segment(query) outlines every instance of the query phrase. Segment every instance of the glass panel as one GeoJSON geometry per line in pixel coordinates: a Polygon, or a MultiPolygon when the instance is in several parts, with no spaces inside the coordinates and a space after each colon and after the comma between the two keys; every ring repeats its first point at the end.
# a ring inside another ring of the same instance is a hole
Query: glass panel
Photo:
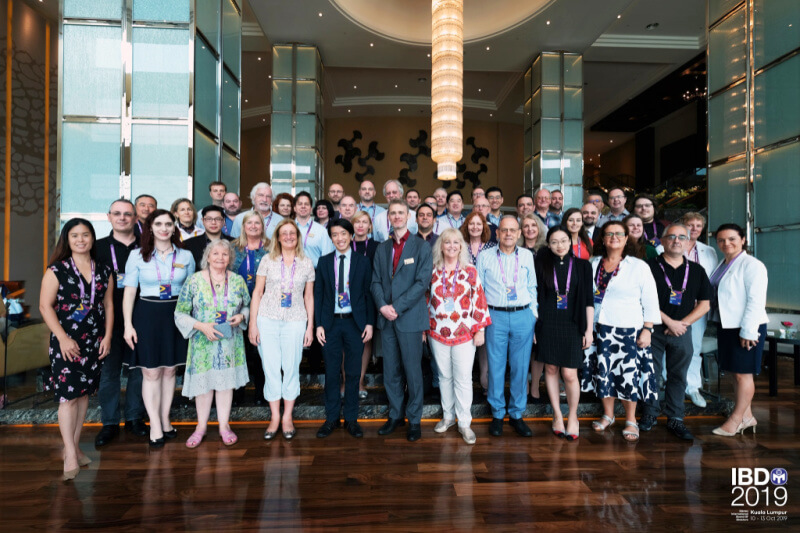
{"type": "Polygon", "coordinates": [[[796,0],[755,0],[754,33],[755,68],[759,69],[771,61],[795,49],[800,48],[800,9],[796,0]]]}
{"type": "Polygon", "coordinates": [[[713,162],[726,157],[745,152],[745,124],[746,118],[745,105],[746,89],[743,83],[709,100],[709,136],[708,141],[709,149],[708,162],[713,162]]]}
{"type": "Polygon", "coordinates": [[[542,106],[542,90],[538,89],[534,94],[531,99],[531,121],[534,125],[538,121],[539,121],[542,115],[541,104],[542,106]]]}
{"type": "Polygon", "coordinates": [[[121,133],[119,124],[74,123],[64,123],[62,128],[61,195],[61,213],[77,212],[81,213],[104,212],[113,200],[120,197],[120,157],[121,133]]]}
{"type": "Polygon", "coordinates": [[[541,122],[534,124],[531,131],[532,135],[531,144],[533,154],[539,153],[542,149],[541,145],[542,133],[542,127],[541,122]]]}
{"type": "Polygon", "coordinates": [[[709,0],[708,6],[709,12],[708,22],[712,24],[728,13],[738,4],[742,2],[742,0],[709,0]]]}
{"type": "Polygon", "coordinates": [[[271,119],[271,142],[272,146],[292,146],[292,116],[289,114],[283,114],[273,113],[271,119]]]}
{"type": "Polygon", "coordinates": [[[561,125],[560,121],[551,119],[543,119],[541,122],[541,150],[561,150],[561,125]]]}
{"type": "Polygon", "coordinates": [[[533,171],[533,177],[532,188],[536,188],[540,186],[542,177],[541,162],[541,153],[534,156],[532,165],[533,171]]]}
{"type": "Polygon", "coordinates": [[[708,84],[709,92],[712,93],[745,76],[746,62],[746,53],[745,10],[743,9],[709,32],[709,47],[708,84]]]}
{"type": "Polygon", "coordinates": [[[755,77],[755,106],[756,110],[755,133],[755,147],[760,147],[795,136],[800,134],[800,100],[797,96],[797,89],[800,84],[800,56],[796,56],[772,67],[755,77]]]}
{"type": "MultiPolygon", "coordinates": [[[[314,81],[297,81],[296,86],[296,111],[299,112],[315,113],[317,110],[316,106],[317,102],[317,83],[314,81]]],[[[282,84],[286,82],[278,82],[282,84]]]]}
{"type": "Polygon", "coordinates": [[[579,120],[568,120],[563,122],[564,132],[564,150],[582,153],[583,147],[583,122],[579,120]]]}
{"type": "Polygon", "coordinates": [[[124,3],[122,0],[64,0],[63,9],[63,14],[64,18],[84,18],[120,20],[124,3]]]}
{"type": "Polygon", "coordinates": [[[581,185],[566,185],[561,189],[564,196],[564,210],[572,207],[581,208],[583,205],[583,197],[584,193],[581,185]]]}
{"type": "Polygon", "coordinates": [[[224,143],[230,147],[239,154],[240,125],[240,90],[235,81],[226,70],[223,74],[224,81],[223,86],[222,132],[222,138],[224,143]]]}
{"type": "Polygon", "coordinates": [[[530,128],[532,123],[531,118],[531,110],[532,100],[529,98],[527,98],[524,105],[524,122],[523,120],[524,131],[530,128]]]}
{"type": "Polygon", "coordinates": [[[564,86],[583,87],[582,68],[582,56],[580,55],[564,54],[564,86]]]}
{"type": "Polygon", "coordinates": [[[317,124],[316,115],[305,115],[300,114],[295,115],[296,127],[296,145],[309,147],[314,146],[316,138],[316,131],[315,129],[317,124]]]}
{"type": "Polygon", "coordinates": [[[532,91],[536,91],[541,85],[542,81],[542,63],[541,56],[537,57],[532,66],[531,73],[531,87],[532,91]]]}
{"type": "Polygon", "coordinates": [[[523,185],[523,189],[526,193],[530,193],[533,188],[533,170],[532,166],[534,160],[530,159],[525,162],[524,167],[523,185]]]}
{"type": "Polygon", "coordinates": [[[746,191],[747,175],[744,157],[742,159],[709,169],[708,175],[709,193],[709,220],[708,227],[713,230],[723,223],[734,222],[744,227],[746,220],[746,191]]]}
{"type": "Polygon", "coordinates": [[[217,71],[218,61],[202,40],[198,39],[195,42],[195,121],[199,123],[218,136],[217,123],[218,89],[217,82],[217,71]]]}
{"type": "Polygon", "coordinates": [[[231,0],[222,0],[223,18],[222,24],[223,36],[223,45],[222,52],[224,64],[232,71],[237,79],[241,77],[240,72],[241,36],[241,15],[234,5],[231,0]]]}
{"type": "MultiPolygon", "coordinates": [[[[571,185],[582,186],[582,181],[583,166],[582,155],[579,153],[565,153],[563,157],[564,169],[564,183],[571,185]]],[[[565,206],[579,207],[583,204],[567,203],[565,198],[565,206]]]]}
{"type": "Polygon", "coordinates": [[[133,5],[133,20],[137,21],[141,20],[152,21],[177,22],[189,22],[190,8],[190,0],[170,0],[165,2],[164,0],[134,0],[133,5]]]}
{"type": "Polygon", "coordinates": [[[144,193],[153,194],[160,206],[169,206],[175,199],[189,194],[188,163],[188,126],[135,124],[132,126],[131,169],[132,198],[144,193]]]}
{"type": "Polygon", "coordinates": [[[120,117],[122,89],[121,27],[114,27],[64,25],[63,30],[64,61],[63,72],[63,115],[76,115],[120,117]]]}
{"type": "Polygon", "coordinates": [[[800,245],[800,230],[790,230],[755,234],[757,257],[765,264],[769,274],[767,301],[767,306],[788,309],[797,309],[800,301],[800,286],[797,282],[797,273],[800,269],[800,256],[796,253],[786,253],[790,250],[797,250],[800,245]]]}
{"type": "Polygon", "coordinates": [[[531,84],[532,80],[532,76],[531,69],[528,69],[524,76],[524,87],[523,98],[527,100],[532,93],[532,88],[531,84]]]}
{"type": "Polygon", "coordinates": [[[292,46],[273,46],[273,79],[292,79],[292,46]]]}
{"type": "Polygon", "coordinates": [[[560,88],[556,87],[543,87],[541,91],[542,95],[542,99],[541,103],[542,107],[542,117],[561,118],[560,88]]]}
{"type": "Polygon", "coordinates": [[[582,88],[564,88],[564,119],[583,119],[583,92],[582,88]]]}
{"type": "Polygon", "coordinates": [[[524,132],[524,158],[526,159],[530,158],[532,154],[536,151],[532,144],[533,140],[533,129],[537,129],[535,127],[524,132]]]}
{"type": "Polygon", "coordinates": [[[283,111],[292,112],[292,82],[290,81],[273,80],[272,85],[272,107],[273,111],[283,111]]]}
{"type": "Polygon", "coordinates": [[[226,184],[228,190],[237,190],[239,185],[240,175],[240,160],[235,156],[226,150],[222,150],[222,177],[221,181],[226,184]]]}
{"type": "Polygon", "coordinates": [[[317,52],[315,47],[297,46],[297,79],[316,79],[317,71],[317,52]]]}
{"type": "Polygon", "coordinates": [[[194,177],[193,181],[195,194],[194,198],[199,198],[208,191],[209,184],[218,180],[219,169],[217,149],[217,145],[215,141],[207,136],[201,131],[196,129],[194,135],[194,177]]]}
{"type": "Polygon", "coordinates": [[[561,182],[561,159],[559,153],[542,153],[542,179],[541,184],[544,186],[560,186],[561,182]]]}
{"type": "Polygon", "coordinates": [[[316,171],[316,151],[312,149],[302,149],[298,148],[296,152],[296,164],[295,171],[296,185],[299,185],[299,181],[313,181],[315,179],[316,171]]]}
{"type": "Polygon", "coordinates": [[[132,109],[134,117],[165,118],[188,118],[190,86],[189,69],[190,30],[145,28],[133,28],[132,37],[133,58],[132,69],[132,109]]]}
{"type": "Polygon", "coordinates": [[[561,73],[560,56],[557,54],[542,53],[542,85],[561,85],[561,73]]]}
{"type": "Polygon", "coordinates": [[[797,222],[796,209],[800,201],[800,179],[798,179],[798,169],[800,169],[800,143],[795,143],[761,153],[755,155],[755,186],[754,184],[756,223],[758,227],[763,227],[797,222]]]}
{"type": "Polygon", "coordinates": [[[209,42],[215,51],[219,51],[220,25],[220,0],[195,0],[195,11],[196,26],[209,42]]]}
{"type": "Polygon", "coordinates": [[[273,146],[271,150],[271,157],[270,168],[271,178],[273,185],[278,180],[283,180],[291,182],[292,178],[292,152],[291,148],[281,148],[273,146]]]}

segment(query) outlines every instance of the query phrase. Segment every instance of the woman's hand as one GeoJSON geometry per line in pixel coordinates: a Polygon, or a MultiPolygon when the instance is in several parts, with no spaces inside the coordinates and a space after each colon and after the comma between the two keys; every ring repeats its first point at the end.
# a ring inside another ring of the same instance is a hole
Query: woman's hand
{"type": "Polygon", "coordinates": [[[474,335],[473,339],[473,343],[475,347],[479,347],[485,344],[485,334],[484,330],[480,330],[474,335]]]}
{"type": "Polygon", "coordinates": [[[66,335],[59,339],[60,350],[63,357],[67,359],[67,361],[72,362],[75,360],[80,358],[80,349],[78,344],[72,338],[66,335]]]}
{"type": "Polygon", "coordinates": [[[260,337],[259,332],[257,326],[255,322],[251,320],[249,324],[248,331],[248,338],[251,344],[258,347],[260,343],[260,337]]]}
{"type": "Polygon", "coordinates": [[[196,322],[194,326],[197,330],[204,334],[209,341],[213,342],[218,340],[223,337],[222,333],[221,333],[214,328],[214,323],[208,323],[196,322]]]}
{"type": "Polygon", "coordinates": [[[125,327],[123,338],[131,349],[135,349],[135,344],[138,343],[138,339],[136,331],[133,327],[125,327]]]}
{"type": "Polygon", "coordinates": [[[303,347],[305,348],[310,347],[313,341],[313,330],[311,325],[309,325],[306,330],[304,335],[303,342],[303,347]]]}
{"type": "Polygon", "coordinates": [[[650,330],[643,328],[641,331],[637,341],[637,346],[642,349],[649,347],[651,343],[651,334],[650,330]]]}
{"type": "Polygon", "coordinates": [[[748,351],[757,346],[758,342],[757,340],[750,340],[740,337],[740,343],[741,347],[748,350],[748,351]]]}
{"type": "Polygon", "coordinates": [[[593,333],[591,329],[585,332],[582,339],[582,349],[586,350],[586,349],[590,348],[593,342],[593,333]]]}
{"type": "Polygon", "coordinates": [[[320,326],[319,325],[316,329],[316,337],[320,345],[324,346],[326,341],[325,336],[325,332],[324,327],[320,326]]]}
{"type": "Polygon", "coordinates": [[[232,327],[236,327],[240,325],[244,319],[244,316],[241,314],[235,314],[230,318],[229,322],[232,327]]]}
{"type": "Polygon", "coordinates": [[[111,346],[111,336],[106,336],[101,339],[99,350],[99,359],[101,360],[105,358],[110,352],[111,346]]]}

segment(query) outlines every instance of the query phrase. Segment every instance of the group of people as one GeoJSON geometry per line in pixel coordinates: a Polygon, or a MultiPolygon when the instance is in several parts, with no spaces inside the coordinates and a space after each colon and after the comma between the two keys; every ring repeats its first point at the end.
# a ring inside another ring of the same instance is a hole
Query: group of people
{"type": "Polygon", "coordinates": [[[694,438],[683,423],[684,395],[701,405],[700,347],[708,315],[718,323],[720,368],[736,375],[736,407],[715,435],[734,435],[756,425],[751,409],[754,375],[759,373],[766,327],[766,268],[745,252],[745,232],[736,224],[724,224],[714,233],[724,259],[718,263],[714,249],[700,242],[706,219],[692,212],[665,227],[655,218],[656,200],[644,194],[633,199],[634,215],[626,212],[626,191],[588,192],[584,206],[565,210],[562,192],[542,190],[518,196],[516,213],[503,212],[503,192],[497,187],[473,189],[471,213],[465,212],[462,192],[439,189],[427,198],[391,179],[382,186],[387,208],[375,204],[376,186],[366,179],[359,185],[358,202],[337,183],[329,186],[328,199],[315,202],[307,192],[274,195],[268,183],[258,183],[251,191],[252,210],[237,212],[242,204],[217,181],[210,186],[212,203],[198,214],[190,199],[178,199],[169,211],[158,208],[153,196],[117,200],[109,206],[110,236],[97,240],[90,222],[75,218],[65,223],[42,283],[40,310],[52,333],[50,349],[52,377],[64,447],[64,479],[72,479],[89,460],[77,446],[90,394],[99,391],[103,425],[94,443],[102,447],[119,434],[120,368],[129,367],[125,404],[126,430],[148,438],[152,448],[178,436],[169,419],[177,367],[185,365],[182,394],[196,401],[198,422],[184,445],[193,449],[205,440],[212,403],[216,405],[220,440],[230,446],[239,440],[229,423],[234,391],[253,381],[257,398],[269,404],[270,420],[263,439],[294,438],[293,408],[300,391],[300,364],[305,348],[319,345],[325,364],[325,421],[316,436],[324,439],[342,425],[354,437],[364,436],[358,421],[359,399],[367,396],[364,377],[375,339],[379,339],[389,413],[378,433],[386,436],[407,423],[407,440],[421,439],[423,345],[429,345],[444,414],[433,430],[442,434],[455,425],[466,443],[477,442],[471,423],[474,363],[493,415],[488,433],[501,437],[505,420],[518,435],[531,437],[531,428],[523,421],[529,394],[538,399],[541,374],[553,409],[552,434],[573,441],[579,438],[577,408],[581,392],[594,392],[603,404],[603,416],[591,426],[601,432],[615,423],[615,398],[622,402],[625,414],[623,438],[634,443],[665,414],[669,431],[683,439],[694,438]],[[659,401],[659,376],[666,380],[663,406],[659,401]],[[567,400],[566,421],[561,406],[561,381],[567,400]],[[644,404],[637,420],[637,403],[644,404]]]}

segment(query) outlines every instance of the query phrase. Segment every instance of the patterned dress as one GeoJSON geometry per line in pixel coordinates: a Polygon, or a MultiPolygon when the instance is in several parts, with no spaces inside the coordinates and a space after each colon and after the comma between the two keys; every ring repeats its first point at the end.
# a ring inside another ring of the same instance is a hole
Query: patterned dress
{"type": "MultiPolygon", "coordinates": [[[[246,363],[244,341],[241,328],[248,325],[250,296],[243,278],[235,273],[229,273],[229,282],[227,314],[228,318],[241,313],[245,317],[240,326],[233,329],[233,337],[211,341],[201,332],[192,328],[196,322],[214,322],[216,311],[210,285],[202,276],[202,272],[197,272],[191,276],[183,286],[175,311],[175,321],[176,325],[185,338],[190,338],[182,392],[183,396],[191,398],[215,390],[221,391],[238,388],[246,385],[249,379],[246,363]]],[[[217,301],[221,310],[224,296],[220,290],[217,294],[217,301]]]]}
{"type": "Polygon", "coordinates": [[[95,299],[86,316],[80,322],[71,318],[81,302],[80,283],[84,286],[85,301],[88,305],[91,293],[91,285],[81,276],[77,276],[68,260],[49,266],[59,282],[55,309],[59,322],[68,335],[79,344],[80,358],[71,362],[62,356],[60,344],[55,335],[51,334],[49,353],[51,362],[51,376],[48,377],[45,389],[54,391],[55,401],[64,402],[95,393],[98,388],[102,363],[99,359],[99,348],[105,332],[105,312],[103,302],[112,271],[108,266],[95,263],[95,299]]]}

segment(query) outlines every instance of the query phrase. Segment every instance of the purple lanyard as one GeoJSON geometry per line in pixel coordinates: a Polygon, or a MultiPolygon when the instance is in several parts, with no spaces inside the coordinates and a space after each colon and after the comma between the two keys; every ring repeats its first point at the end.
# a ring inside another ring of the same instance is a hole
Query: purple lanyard
{"type": "MultiPolygon", "coordinates": [[[[367,237],[364,242],[365,244],[365,248],[364,255],[366,256],[367,253],[366,252],[368,245],[368,241],[369,243],[368,237],[367,237]]],[[[356,242],[354,239],[352,242],[352,247],[353,251],[357,251],[356,248],[356,242]]]]}
{"type": "MultiPolygon", "coordinates": [[[[334,267],[335,287],[338,292],[339,280],[338,275],[338,271],[339,253],[335,253],[334,256],[334,260],[335,262],[334,267]]],[[[346,283],[349,288],[349,278],[346,283]]],[[[349,276],[349,268],[348,270],[348,278],[349,276]]]]}
{"type": "MultiPolygon", "coordinates": [[[[77,275],[80,292],[80,297],[82,303],[85,299],[85,291],[84,286],[83,279],[72,257],[70,257],[70,261],[73,271],[77,275]]],[[[95,278],[95,263],[92,259],[91,264],[91,280],[89,283],[91,287],[91,293],[89,305],[92,306],[94,305],[96,291],[95,278]]]]}
{"type": "MultiPolygon", "coordinates": [[[[227,311],[228,305],[228,276],[226,270],[225,275],[224,293],[223,306],[223,311],[227,311]]],[[[215,310],[218,310],[218,302],[216,292],[214,288],[214,284],[209,269],[208,274],[209,274],[209,278],[215,310]]]]}
{"type": "Polygon", "coordinates": [[[452,228],[456,229],[457,227],[456,225],[458,221],[456,221],[454,217],[453,217],[447,213],[446,216],[447,220],[451,227],[452,228]]]}
{"type": "MultiPolygon", "coordinates": [[[[251,251],[253,255],[255,254],[255,250],[250,250],[246,248],[245,250],[246,254],[246,271],[249,275],[251,272],[251,264],[250,257],[251,251]]],[[[259,248],[260,250],[263,245],[263,241],[261,239],[259,242],[259,248]]],[[[226,283],[227,285],[227,281],[226,279],[226,283]]]]}
{"type": "Polygon", "coordinates": [[[115,252],[115,248],[113,244],[110,244],[110,251],[112,259],[113,266],[115,273],[119,272],[117,259],[116,256],[115,252]]]}
{"type": "MultiPolygon", "coordinates": [[[[286,292],[285,279],[285,263],[281,255],[281,288],[283,292],[286,292]]],[[[293,260],[290,282],[288,290],[291,291],[293,288],[293,283],[295,271],[296,263],[296,256],[293,260]]]]}
{"type": "MultiPolygon", "coordinates": [[[[448,297],[447,279],[446,270],[443,264],[442,271],[442,283],[444,292],[443,295],[445,299],[448,297]]],[[[459,272],[459,262],[457,262],[454,272],[453,278],[453,282],[451,286],[451,291],[453,299],[455,299],[455,286],[457,281],[457,277],[459,272]]]]}
{"type": "MultiPolygon", "coordinates": [[[[359,209],[363,211],[367,212],[370,217],[371,220],[374,220],[374,218],[376,211],[376,207],[373,203],[373,205],[368,207],[363,205],[364,204],[359,204],[359,209]],[[370,209],[371,207],[372,213],[370,216],[368,210],[369,209],[370,209]]],[[[387,214],[387,221],[388,219],[388,212],[387,214]]]]}
{"type": "MultiPolygon", "coordinates": [[[[581,258],[582,246],[582,241],[579,236],[578,239],[578,245],[577,243],[578,248],[578,252],[577,257],[580,258],[581,258]]],[[[572,264],[570,261],[570,273],[572,264]]],[[[567,290],[568,292],[568,287],[567,290]]]]}
{"type": "MultiPolygon", "coordinates": [[[[176,253],[173,247],[172,255],[173,255],[170,275],[169,282],[170,287],[174,278],[176,253]]],[[[158,259],[156,256],[154,259],[154,263],[159,283],[159,285],[162,285],[162,280],[158,266],[158,259]]],[[[155,253],[157,257],[157,250],[155,253]]]]}
{"type": "Polygon", "coordinates": [[[733,264],[745,251],[742,251],[728,263],[726,265],[724,262],[719,265],[712,274],[710,281],[713,286],[718,287],[722,279],[728,270],[733,264]]]}
{"type": "Polygon", "coordinates": [[[271,211],[269,216],[264,218],[264,224],[265,232],[268,227],[270,223],[274,213],[275,212],[271,211]]]}
{"type": "Polygon", "coordinates": [[[568,295],[571,283],[571,276],[573,268],[573,259],[574,258],[570,257],[568,269],[568,272],[565,291],[562,295],[560,292],[556,274],[556,270],[557,269],[553,268],[553,274],[555,289],[557,295],[566,296],[568,295]]]}
{"type": "MultiPolygon", "coordinates": [[[[685,291],[687,286],[689,274],[689,266],[688,262],[685,262],[685,273],[683,282],[682,287],[680,293],[681,295],[685,291]]],[[[666,273],[665,269],[662,263],[659,260],[659,265],[664,275],[665,280],[671,292],[675,292],[672,284],[666,273]]]]}
{"type": "Polygon", "coordinates": [[[685,255],[686,258],[691,260],[694,262],[699,264],[699,255],[697,247],[696,243],[692,251],[694,256],[692,260],[689,256],[689,252],[687,251],[685,255]]]}
{"type": "MultiPolygon", "coordinates": [[[[497,252],[497,257],[500,268],[504,286],[509,287],[503,265],[501,259],[501,254],[499,246],[497,252]]],[[[518,280],[519,258],[518,247],[515,250],[515,269],[513,281],[515,288],[518,280]]]]}
{"type": "Polygon", "coordinates": [[[311,219],[309,222],[309,225],[304,238],[303,241],[303,245],[305,249],[306,245],[306,244],[311,230],[313,226],[313,222],[311,219]]]}

